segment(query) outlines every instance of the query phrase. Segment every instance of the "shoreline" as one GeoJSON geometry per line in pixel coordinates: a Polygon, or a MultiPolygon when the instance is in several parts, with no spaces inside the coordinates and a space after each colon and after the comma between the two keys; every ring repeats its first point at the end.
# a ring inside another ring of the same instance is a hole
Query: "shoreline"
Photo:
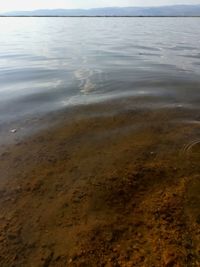
{"type": "Polygon", "coordinates": [[[193,112],[177,108],[173,110],[140,110],[128,108],[122,109],[126,104],[122,101],[117,104],[112,102],[78,108],[72,112],[52,115],[49,121],[58,119],[56,124],[31,136],[19,139],[16,133],[14,144],[1,146],[0,161],[1,214],[0,245],[1,252],[0,263],[1,267],[14,266],[60,266],[149,266],[199,266],[200,260],[200,221],[199,217],[200,191],[200,169],[199,165],[200,147],[198,142],[199,124],[182,124],[178,125],[173,122],[177,119],[194,117],[193,112]]]}

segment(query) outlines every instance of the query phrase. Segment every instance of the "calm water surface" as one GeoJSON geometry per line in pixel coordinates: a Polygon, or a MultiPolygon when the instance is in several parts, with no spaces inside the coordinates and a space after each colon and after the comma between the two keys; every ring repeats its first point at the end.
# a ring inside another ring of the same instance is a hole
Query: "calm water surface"
{"type": "Polygon", "coordinates": [[[83,105],[111,99],[121,99],[125,97],[132,97],[148,99],[148,101],[144,101],[143,108],[147,105],[153,109],[165,107],[173,108],[177,106],[195,110],[199,109],[200,91],[200,19],[196,18],[0,18],[0,125],[17,120],[46,114],[51,111],[61,110],[76,105],[83,105]]]}

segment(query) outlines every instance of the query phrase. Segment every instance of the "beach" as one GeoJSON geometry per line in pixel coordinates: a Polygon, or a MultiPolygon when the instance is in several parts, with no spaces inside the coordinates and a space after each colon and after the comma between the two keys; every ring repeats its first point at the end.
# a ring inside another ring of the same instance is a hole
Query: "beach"
{"type": "Polygon", "coordinates": [[[1,267],[14,266],[88,266],[199,266],[200,222],[199,206],[200,202],[200,179],[199,172],[200,144],[198,140],[199,126],[199,114],[191,111],[178,106],[172,109],[165,108],[159,109],[135,108],[137,101],[129,98],[74,108],[70,113],[64,112],[50,116],[49,121],[55,122],[48,127],[31,135],[21,138],[23,129],[19,125],[16,133],[8,133],[11,142],[1,145],[0,162],[0,202],[0,252],[0,263],[1,267]],[[178,126],[174,121],[182,121],[178,126]]]}

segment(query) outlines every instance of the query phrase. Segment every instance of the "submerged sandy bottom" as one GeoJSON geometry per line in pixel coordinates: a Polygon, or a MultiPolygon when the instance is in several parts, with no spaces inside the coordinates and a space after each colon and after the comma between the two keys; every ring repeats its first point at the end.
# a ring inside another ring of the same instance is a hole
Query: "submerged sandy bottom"
{"type": "Polygon", "coordinates": [[[69,114],[53,115],[49,120],[56,121],[57,124],[32,136],[20,138],[19,133],[13,134],[15,141],[10,145],[1,145],[0,163],[0,267],[18,266],[42,267],[83,266],[138,266],[148,267],[159,266],[200,266],[200,156],[199,115],[190,110],[185,110],[179,107],[172,109],[139,109],[123,108],[123,100],[120,104],[110,103],[82,107],[69,114]]]}

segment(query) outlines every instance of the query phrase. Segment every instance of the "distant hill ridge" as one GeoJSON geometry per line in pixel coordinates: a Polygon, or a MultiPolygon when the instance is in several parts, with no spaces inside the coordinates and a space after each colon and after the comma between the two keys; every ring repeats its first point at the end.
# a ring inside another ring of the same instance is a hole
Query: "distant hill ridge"
{"type": "Polygon", "coordinates": [[[1,16],[200,16],[200,5],[174,5],[172,6],[147,7],[107,7],[103,8],[81,9],[48,9],[29,11],[18,11],[14,12],[0,13],[1,16]]]}

